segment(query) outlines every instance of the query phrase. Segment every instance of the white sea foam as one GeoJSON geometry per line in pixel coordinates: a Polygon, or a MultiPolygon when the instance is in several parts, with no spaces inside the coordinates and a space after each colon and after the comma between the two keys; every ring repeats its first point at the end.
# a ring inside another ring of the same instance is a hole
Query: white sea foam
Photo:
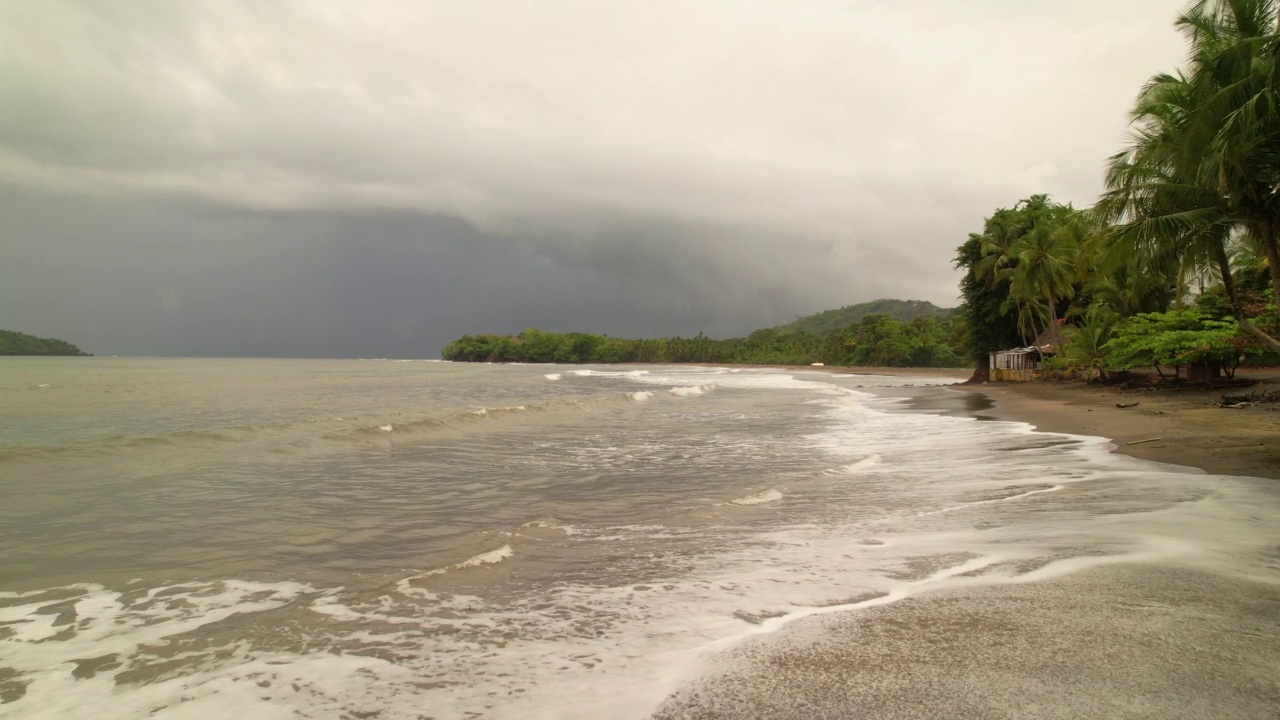
{"type": "Polygon", "coordinates": [[[855,474],[862,471],[879,464],[881,459],[879,455],[873,454],[856,461],[827,472],[835,474],[855,474]]]}
{"type": "Polygon", "coordinates": [[[499,563],[508,558],[512,557],[514,553],[510,545],[504,545],[496,549],[478,554],[460,562],[441,568],[428,571],[413,577],[427,577],[439,575],[452,571],[481,567],[499,563]]]}
{"type": "Polygon", "coordinates": [[[729,502],[735,505],[747,506],[756,505],[774,502],[783,498],[783,494],[777,490],[772,488],[767,490],[735,499],[729,502]]]}
{"type": "Polygon", "coordinates": [[[716,389],[717,384],[700,385],[677,387],[671,388],[667,391],[672,395],[684,397],[699,396],[716,389]]]}
{"type": "Polygon", "coordinates": [[[559,373],[550,373],[543,375],[547,380],[554,381],[560,380],[563,376],[559,373]]]}
{"type": "Polygon", "coordinates": [[[386,425],[379,425],[378,427],[381,431],[391,433],[394,429],[394,427],[391,423],[386,425]]]}
{"type": "Polygon", "coordinates": [[[639,391],[628,394],[628,397],[633,400],[642,402],[650,400],[654,397],[654,393],[647,391],[639,391]]]}
{"type": "Polygon", "coordinates": [[[466,560],[449,567],[452,570],[457,570],[484,566],[498,563],[513,556],[513,549],[508,545],[504,545],[497,549],[476,555],[466,560]]]}

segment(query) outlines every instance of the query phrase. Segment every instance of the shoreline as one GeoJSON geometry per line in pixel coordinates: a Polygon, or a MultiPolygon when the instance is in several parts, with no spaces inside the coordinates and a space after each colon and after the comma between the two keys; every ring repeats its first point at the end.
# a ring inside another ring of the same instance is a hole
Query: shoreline
{"type": "Polygon", "coordinates": [[[1280,479],[1280,402],[1226,410],[1213,405],[1225,392],[1236,394],[1267,391],[1280,394],[1280,368],[1241,368],[1236,377],[1255,381],[1254,385],[1226,390],[1182,389],[1130,390],[1072,382],[1046,382],[961,384],[972,375],[972,369],[767,365],[731,365],[729,366],[850,375],[954,378],[956,384],[930,387],[864,388],[877,396],[902,399],[902,411],[920,412],[1027,423],[1038,431],[1100,437],[1111,440],[1113,452],[1141,459],[1199,469],[1211,474],[1280,479]],[[1126,408],[1116,408],[1117,403],[1135,404],[1126,408]]]}
{"type": "MultiPolygon", "coordinates": [[[[1081,383],[1027,382],[940,386],[953,397],[942,396],[933,388],[867,388],[879,396],[903,399],[903,410],[973,417],[977,419],[1022,422],[1032,425],[1037,431],[1102,437],[1112,441],[1112,451],[1140,459],[1200,469],[1211,474],[1280,479],[1280,402],[1237,409],[1218,408],[1213,403],[1220,400],[1224,390],[1185,389],[1148,391],[1088,386],[1081,383]],[[1120,409],[1117,404],[1131,405],[1120,409]]],[[[1225,391],[1236,394],[1280,390],[1280,373],[1267,368],[1239,374],[1257,384],[1225,391]]],[[[901,374],[910,377],[926,374],[914,372],[901,374]]]]}

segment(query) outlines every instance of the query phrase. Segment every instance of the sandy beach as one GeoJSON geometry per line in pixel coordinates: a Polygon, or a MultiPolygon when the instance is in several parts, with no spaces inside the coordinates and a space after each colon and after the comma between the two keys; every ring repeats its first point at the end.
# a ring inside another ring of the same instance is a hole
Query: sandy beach
{"type": "MultiPolygon", "coordinates": [[[[672,698],[657,716],[663,720],[751,719],[1098,718],[1274,718],[1280,714],[1280,585],[1272,524],[1280,488],[1266,480],[1249,481],[1256,513],[1200,505],[1199,497],[1231,492],[1210,478],[1198,496],[1179,497],[1171,490],[1167,516],[1143,514],[1140,503],[1163,494],[1182,475],[1117,475],[1103,496],[1129,495],[1134,507],[1091,508],[1086,497],[1062,497],[1055,507],[1046,494],[1024,510],[1046,520],[1074,513],[1083,522],[1103,521],[1112,532],[1151,531],[1168,535],[1167,546],[1147,556],[1108,559],[1104,532],[1092,548],[1063,548],[1064,560],[1016,568],[1013,576],[991,581],[985,569],[898,601],[803,619],[760,641],[751,641],[731,650],[703,680],[672,698]],[[1180,533],[1218,547],[1210,553],[1173,547],[1180,533]]],[[[879,395],[906,398],[902,410],[1031,423],[1042,431],[1108,437],[1116,451],[1138,458],[1198,468],[1210,473],[1280,479],[1280,405],[1262,404],[1235,410],[1215,407],[1222,390],[1129,391],[1072,384],[1029,383],[873,390],[879,395]]],[[[1276,389],[1276,372],[1254,372],[1257,385],[1231,394],[1276,389]]],[[[936,377],[944,372],[858,368],[849,372],[936,377]]]]}

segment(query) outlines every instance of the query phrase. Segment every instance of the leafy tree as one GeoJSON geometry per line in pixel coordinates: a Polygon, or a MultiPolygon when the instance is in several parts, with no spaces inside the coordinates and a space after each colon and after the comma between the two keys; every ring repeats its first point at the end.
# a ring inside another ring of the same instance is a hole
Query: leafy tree
{"type": "Polygon", "coordinates": [[[1103,345],[1107,366],[1122,369],[1145,366],[1154,368],[1162,375],[1161,366],[1174,366],[1176,375],[1180,366],[1189,365],[1217,366],[1232,369],[1238,364],[1240,355],[1248,349],[1239,336],[1238,326],[1232,322],[1212,319],[1199,310],[1176,310],[1166,313],[1146,313],[1135,316],[1117,327],[1112,338],[1103,345]]]}

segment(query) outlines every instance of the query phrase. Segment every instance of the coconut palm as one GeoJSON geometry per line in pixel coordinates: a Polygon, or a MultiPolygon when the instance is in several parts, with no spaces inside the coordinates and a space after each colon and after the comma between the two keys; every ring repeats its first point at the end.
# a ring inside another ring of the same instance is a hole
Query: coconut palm
{"type": "Polygon", "coordinates": [[[1078,225],[1069,218],[1064,222],[1053,216],[1045,216],[1015,242],[1010,252],[1017,262],[1009,271],[1011,296],[1017,296],[1029,301],[1034,298],[1043,299],[1047,311],[1048,327],[1052,332],[1056,347],[1062,347],[1059,321],[1059,302],[1073,297],[1077,273],[1075,261],[1079,239],[1078,225]]]}
{"type": "MultiPolygon", "coordinates": [[[[1280,202],[1275,195],[1280,173],[1280,122],[1274,89],[1277,72],[1276,2],[1272,0],[1201,0],[1192,4],[1177,21],[1193,48],[1187,71],[1156,76],[1142,90],[1131,116],[1134,129],[1129,146],[1111,159],[1107,176],[1108,191],[1095,208],[1097,219],[1113,224],[1106,236],[1111,245],[1113,261],[1135,253],[1154,260],[1177,257],[1182,273],[1213,267],[1222,281],[1242,330],[1280,352],[1280,342],[1249,323],[1234,287],[1227,246],[1233,234],[1248,233],[1258,238],[1270,257],[1277,256],[1276,231],[1280,229],[1280,202]]],[[[1273,272],[1274,287],[1280,292],[1280,272],[1273,272]]],[[[1280,259],[1272,262],[1273,271],[1280,267],[1280,259]]]]}

